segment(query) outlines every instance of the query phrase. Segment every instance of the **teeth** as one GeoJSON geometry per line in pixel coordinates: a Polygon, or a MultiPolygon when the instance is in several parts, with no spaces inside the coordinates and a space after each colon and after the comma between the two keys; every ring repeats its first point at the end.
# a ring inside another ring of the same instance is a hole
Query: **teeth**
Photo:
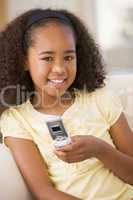
{"type": "Polygon", "coordinates": [[[51,82],[56,83],[61,83],[65,80],[50,80],[51,82]]]}

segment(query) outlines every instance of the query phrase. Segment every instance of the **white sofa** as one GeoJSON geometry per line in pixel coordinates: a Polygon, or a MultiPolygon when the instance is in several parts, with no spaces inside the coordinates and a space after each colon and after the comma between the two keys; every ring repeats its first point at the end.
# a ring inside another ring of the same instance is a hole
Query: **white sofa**
{"type": "MultiPolygon", "coordinates": [[[[0,200],[30,200],[32,199],[21,176],[11,155],[9,149],[8,149],[1,144],[0,147],[0,200]]],[[[130,126],[133,130],[133,74],[125,74],[121,75],[115,74],[117,75],[111,75],[108,77],[107,84],[117,92],[121,99],[124,107],[124,111],[129,123],[130,126]]]]}
{"type": "Polygon", "coordinates": [[[4,146],[1,143],[0,148],[0,200],[32,200],[32,198],[29,192],[28,191],[23,179],[14,161],[8,148],[4,146]]]}

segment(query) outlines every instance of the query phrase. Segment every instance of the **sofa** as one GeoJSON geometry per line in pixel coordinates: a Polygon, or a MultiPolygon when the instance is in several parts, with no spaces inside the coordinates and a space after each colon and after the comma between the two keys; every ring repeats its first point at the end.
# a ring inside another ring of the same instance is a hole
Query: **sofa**
{"type": "Polygon", "coordinates": [[[0,147],[0,200],[33,200],[31,196],[29,191],[28,191],[25,183],[14,161],[11,154],[9,149],[1,144],[0,147]]]}
{"type": "MultiPolygon", "coordinates": [[[[3,200],[31,200],[32,198],[30,194],[27,189],[26,185],[20,173],[19,172],[17,167],[12,157],[9,149],[2,144],[0,144],[0,199],[3,200]]],[[[133,73],[127,73],[125,74],[113,74],[108,76],[106,81],[108,86],[112,89],[115,90],[118,95],[121,99],[124,109],[125,114],[127,118],[129,125],[133,131],[133,73]]]]}

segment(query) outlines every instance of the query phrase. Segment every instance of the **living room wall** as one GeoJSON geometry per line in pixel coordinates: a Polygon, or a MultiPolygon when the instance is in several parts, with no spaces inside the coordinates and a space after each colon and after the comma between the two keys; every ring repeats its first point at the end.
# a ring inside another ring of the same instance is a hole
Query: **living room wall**
{"type": "Polygon", "coordinates": [[[3,26],[7,21],[7,16],[6,12],[7,6],[7,1],[5,0],[0,0],[0,28],[4,27],[3,26]]]}
{"type": "Polygon", "coordinates": [[[132,57],[133,49],[133,42],[127,42],[125,38],[124,43],[120,42],[120,37],[118,37],[118,34],[115,34],[115,28],[120,26],[119,20],[115,20],[114,10],[117,16],[118,14],[117,9],[119,9],[118,3],[122,5],[123,11],[126,6],[132,6],[133,3],[128,4],[133,0],[127,0],[125,5],[125,0],[118,0],[114,1],[110,0],[106,1],[107,0],[28,0],[22,0],[24,1],[16,0],[0,0],[0,23],[2,26],[5,22],[9,21],[15,17],[20,13],[28,9],[36,7],[46,8],[50,7],[55,8],[64,8],[69,10],[73,12],[81,18],[85,23],[96,40],[100,47],[104,57],[107,68],[107,71],[112,72],[123,73],[133,73],[133,61],[132,57]],[[112,30],[113,36],[111,36],[109,41],[107,36],[105,35],[111,35],[110,30],[112,30]],[[108,43],[112,45],[109,45],[103,45],[108,43]]]}

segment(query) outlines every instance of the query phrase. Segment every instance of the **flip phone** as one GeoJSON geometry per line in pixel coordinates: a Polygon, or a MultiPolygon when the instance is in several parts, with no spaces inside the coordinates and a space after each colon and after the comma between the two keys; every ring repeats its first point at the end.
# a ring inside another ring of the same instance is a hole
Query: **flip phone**
{"type": "Polygon", "coordinates": [[[67,144],[70,144],[71,143],[71,139],[68,135],[63,124],[62,120],[60,118],[59,120],[51,121],[47,121],[46,123],[48,127],[51,137],[52,137],[55,148],[60,148],[67,144]]]}

